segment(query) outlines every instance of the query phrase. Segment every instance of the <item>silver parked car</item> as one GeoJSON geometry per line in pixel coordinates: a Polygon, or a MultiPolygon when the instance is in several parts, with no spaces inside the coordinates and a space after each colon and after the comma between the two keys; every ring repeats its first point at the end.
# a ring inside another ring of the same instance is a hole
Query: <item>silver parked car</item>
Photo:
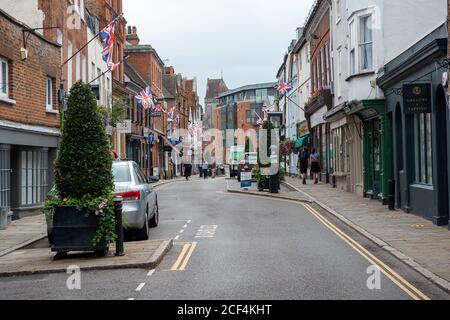
{"type": "Polygon", "coordinates": [[[125,230],[135,232],[137,240],[148,240],[150,228],[157,227],[159,222],[159,212],[157,194],[153,189],[152,184],[160,180],[156,177],[151,177],[147,179],[142,171],[136,163],[132,161],[118,161],[113,163],[113,172],[116,196],[121,196],[123,199],[123,222],[125,230]]]}

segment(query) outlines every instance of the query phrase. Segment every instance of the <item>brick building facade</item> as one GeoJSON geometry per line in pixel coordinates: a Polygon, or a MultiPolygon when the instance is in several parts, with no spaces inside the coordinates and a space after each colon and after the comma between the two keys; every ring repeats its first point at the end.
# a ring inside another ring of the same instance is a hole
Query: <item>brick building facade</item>
{"type": "Polygon", "coordinates": [[[16,218],[27,212],[32,211],[41,206],[48,190],[52,187],[53,175],[53,162],[56,156],[60,136],[57,91],[60,81],[60,71],[61,47],[56,43],[35,32],[30,32],[27,43],[28,57],[22,60],[21,49],[24,45],[22,39],[22,30],[30,28],[0,9],[0,43],[8,43],[8,46],[0,46],[0,179],[2,183],[0,187],[0,207],[8,207],[13,211],[16,218]]]}

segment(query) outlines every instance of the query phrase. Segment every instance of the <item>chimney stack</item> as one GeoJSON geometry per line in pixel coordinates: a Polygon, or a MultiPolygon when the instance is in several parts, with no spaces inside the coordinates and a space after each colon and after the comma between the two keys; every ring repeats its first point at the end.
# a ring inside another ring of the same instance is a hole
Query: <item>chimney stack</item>
{"type": "Polygon", "coordinates": [[[126,39],[132,46],[138,46],[140,42],[140,40],[137,34],[137,27],[135,26],[128,26],[127,30],[127,34],[126,39]]]}

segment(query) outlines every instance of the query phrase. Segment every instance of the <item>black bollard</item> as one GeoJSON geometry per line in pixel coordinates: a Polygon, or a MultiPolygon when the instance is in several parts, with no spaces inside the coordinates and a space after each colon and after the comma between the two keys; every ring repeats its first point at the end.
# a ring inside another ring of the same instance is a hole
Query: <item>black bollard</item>
{"type": "Polygon", "coordinates": [[[115,215],[116,223],[116,232],[117,236],[116,245],[116,251],[115,256],[119,257],[125,255],[124,250],[124,236],[122,218],[122,206],[123,198],[121,197],[115,197],[114,200],[115,215]]]}
{"type": "Polygon", "coordinates": [[[395,203],[396,181],[394,180],[389,180],[389,191],[388,202],[389,210],[395,210],[395,203]]]}

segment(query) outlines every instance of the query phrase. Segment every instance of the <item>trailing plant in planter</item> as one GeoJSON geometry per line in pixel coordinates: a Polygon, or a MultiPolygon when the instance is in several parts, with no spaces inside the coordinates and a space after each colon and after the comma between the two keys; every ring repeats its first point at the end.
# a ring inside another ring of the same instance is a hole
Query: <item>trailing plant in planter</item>
{"type": "Polygon", "coordinates": [[[58,156],[55,165],[55,188],[49,196],[44,209],[49,220],[56,219],[55,214],[64,215],[64,208],[76,207],[80,214],[91,219],[89,223],[97,222],[95,234],[91,240],[93,249],[103,243],[115,242],[116,237],[113,199],[114,186],[112,172],[112,160],[108,141],[101,115],[94,96],[89,86],[81,82],[77,82],[71,89],[66,116],[66,120],[58,156]]]}

